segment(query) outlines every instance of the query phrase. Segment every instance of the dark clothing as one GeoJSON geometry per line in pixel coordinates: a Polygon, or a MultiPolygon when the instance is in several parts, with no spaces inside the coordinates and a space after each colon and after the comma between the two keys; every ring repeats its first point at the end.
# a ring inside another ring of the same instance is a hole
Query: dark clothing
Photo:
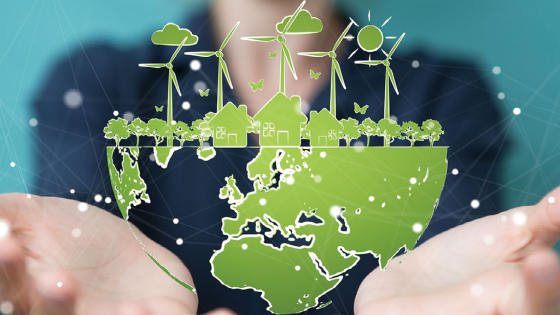
{"type": "MultiPolygon", "coordinates": [[[[97,194],[114,198],[108,174],[105,147],[114,145],[114,141],[104,139],[103,129],[116,109],[121,117],[127,111],[147,121],[151,117],[166,118],[166,112],[156,113],[153,107],[167,104],[168,72],[164,69],[138,68],[139,63],[167,62],[176,47],[150,45],[120,51],[108,45],[97,45],[74,54],[57,65],[47,79],[35,102],[38,118],[39,151],[38,174],[35,190],[37,194],[73,198],[95,204],[93,197],[97,194]],[[83,97],[83,105],[75,109],[67,108],[62,100],[69,89],[78,89],[83,97]]],[[[505,142],[501,131],[502,121],[498,113],[495,94],[491,92],[485,79],[489,75],[476,69],[471,64],[445,59],[436,59],[419,51],[406,55],[397,49],[391,64],[401,96],[391,92],[391,114],[396,116],[399,122],[412,121],[420,124],[427,119],[437,119],[446,133],[436,145],[449,145],[449,172],[439,205],[422,241],[457,225],[502,210],[497,185],[498,154],[505,142]],[[470,205],[472,199],[480,199],[480,208],[472,209],[470,205]],[[413,60],[419,60],[420,68],[411,67],[413,60]],[[458,168],[459,175],[450,174],[453,168],[458,168]]],[[[177,254],[192,273],[199,295],[201,313],[217,307],[228,307],[241,314],[266,314],[266,303],[256,291],[228,289],[211,275],[209,259],[225,238],[221,232],[221,218],[234,215],[225,200],[218,199],[219,189],[225,185],[224,178],[233,174],[244,194],[252,190],[252,182],[247,179],[246,166],[259,150],[258,149],[218,149],[216,158],[208,162],[200,161],[193,150],[185,149],[175,153],[167,169],[162,169],[149,159],[150,150],[141,151],[141,172],[148,185],[151,204],[143,204],[131,210],[131,219],[146,235],[177,254]],[[176,243],[176,237],[182,237],[185,243],[179,247],[176,243]],[[180,224],[172,224],[172,218],[180,218],[180,224]]],[[[338,83],[337,94],[337,119],[352,117],[361,120],[369,116],[376,122],[383,118],[385,68],[355,65],[353,60],[367,60],[368,54],[358,53],[348,61],[348,56],[358,46],[355,40],[337,51],[347,87],[345,91],[338,83]],[[366,116],[354,114],[354,102],[369,106],[366,116]]],[[[173,64],[184,96],[173,94],[175,119],[189,123],[216,109],[217,58],[198,58],[202,65],[200,72],[190,71],[189,64],[194,57],[184,56],[181,52],[173,64]],[[201,98],[193,87],[197,81],[204,81],[210,89],[209,97],[201,98]],[[192,103],[189,110],[181,110],[183,100],[192,103]]],[[[358,265],[351,269],[339,286],[322,297],[321,301],[333,300],[333,304],[321,310],[309,310],[308,314],[352,314],[355,293],[364,277],[378,265],[371,255],[364,255],[358,265]]],[[[205,17],[191,19],[189,29],[199,36],[199,44],[181,51],[217,51],[205,17]]],[[[317,98],[310,103],[311,111],[329,107],[330,86],[326,84],[317,98]]],[[[224,101],[238,102],[225,83],[224,101]]],[[[118,215],[116,204],[96,203],[118,215]]],[[[371,145],[382,146],[381,138],[373,137],[371,145]]],[[[151,145],[153,141],[143,136],[140,145],[151,145]]],[[[135,145],[136,138],[132,136],[122,145],[135,145]]],[[[304,81],[308,69],[296,69],[304,81]]],[[[381,53],[375,53],[371,59],[384,58],[381,53]]],[[[394,41],[390,40],[384,50],[389,50],[394,41]]],[[[393,145],[409,145],[397,140],[393,145]]],[[[247,82],[232,82],[237,86],[247,82]]]]}

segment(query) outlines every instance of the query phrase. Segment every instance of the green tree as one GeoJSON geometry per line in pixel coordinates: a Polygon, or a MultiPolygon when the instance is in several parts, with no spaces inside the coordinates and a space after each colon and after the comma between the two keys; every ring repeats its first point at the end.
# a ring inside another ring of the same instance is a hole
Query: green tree
{"type": "Polygon", "coordinates": [[[156,146],[157,146],[166,138],[171,137],[173,136],[173,132],[171,127],[167,125],[167,123],[161,119],[153,118],[148,122],[147,126],[149,130],[150,134],[150,135],[154,137],[156,141],[156,146]]]}
{"type": "Polygon", "coordinates": [[[202,148],[204,141],[210,140],[209,139],[211,135],[211,131],[208,126],[208,123],[203,119],[198,119],[193,122],[192,125],[193,138],[198,140],[199,142],[199,146],[202,148]]]}
{"type": "Polygon", "coordinates": [[[193,131],[189,125],[183,122],[179,121],[175,126],[175,131],[174,129],[175,137],[180,143],[182,148],[185,141],[190,141],[194,140],[194,135],[193,131]]]}
{"type": "Polygon", "coordinates": [[[442,127],[439,122],[435,120],[430,119],[425,121],[424,121],[422,125],[422,130],[424,134],[424,138],[425,137],[430,141],[430,145],[432,148],[434,142],[439,140],[440,136],[444,134],[442,127]]]}
{"type": "Polygon", "coordinates": [[[411,121],[407,122],[403,122],[402,127],[402,132],[404,136],[398,138],[401,139],[405,139],[411,142],[411,147],[412,147],[416,141],[423,141],[424,139],[423,133],[419,126],[414,122],[411,121]]]}
{"type": "Polygon", "coordinates": [[[358,121],[352,118],[348,118],[348,119],[339,121],[343,125],[342,135],[346,142],[348,148],[350,145],[350,141],[359,137],[361,134],[358,123],[358,121]]]}
{"type": "Polygon", "coordinates": [[[138,117],[132,121],[128,127],[130,133],[135,135],[137,139],[136,145],[138,148],[139,144],[139,137],[141,136],[145,136],[149,134],[147,124],[138,117]]]}
{"type": "Polygon", "coordinates": [[[105,138],[108,139],[114,139],[116,142],[116,146],[118,147],[122,139],[126,139],[130,136],[130,132],[128,128],[128,121],[122,118],[112,119],[107,123],[109,124],[104,128],[105,138]]]}
{"type": "Polygon", "coordinates": [[[384,142],[384,147],[389,147],[392,142],[397,138],[401,136],[401,126],[395,121],[390,119],[384,118],[379,121],[378,125],[379,131],[378,135],[384,137],[385,141],[384,142]]]}
{"type": "Polygon", "coordinates": [[[365,146],[369,146],[370,142],[370,137],[373,136],[377,135],[379,131],[379,129],[376,123],[368,117],[368,118],[364,119],[359,127],[361,133],[367,136],[367,145],[365,146]]]}

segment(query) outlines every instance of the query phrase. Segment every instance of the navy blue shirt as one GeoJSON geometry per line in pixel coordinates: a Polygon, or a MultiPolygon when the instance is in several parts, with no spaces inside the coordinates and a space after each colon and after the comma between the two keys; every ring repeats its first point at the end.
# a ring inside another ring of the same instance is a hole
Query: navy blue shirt
{"type": "MultiPolygon", "coordinates": [[[[147,121],[154,116],[166,120],[166,112],[156,113],[153,107],[167,104],[167,70],[139,68],[138,63],[167,62],[176,47],[150,45],[121,50],[100,43],[77,52],[69,58],[65,58],[52,69],[35,101],[38,118],[38,173],[35,194],[66,197],[96,204],[120,216],[116,204],[95,203],[93,197],[97,194],[113,197],[107,167],[106,147],[114,145],[114,141],[104,139],[103,129],[115,110],[122,116],[126,111],[147,121]],[[82,105],[73,109],[65,106],[64,94],[73,89],[78,90],[82,98],[82,105]]],[[[405,55],[397,51],[391,63],[401,95],[391,94],[391,114],[396,116],[399,122],[437,119],[446,133],[437,144],[449,146],[449,171],[440,201],[432,221],[422,237],[421,242],[456,225],[502,210],[497,182],[498,153],[506,142],[501,131],[503,121],[498,113],[495,94],[491,92],[486,80],[487,72],[480,72],[473,64],[450,59],[439,59],[418,51],[405,55]],[[472,199],[480,199],[480,208],[472,209],[470,205],[472,199]],[[412,60],[419,60],[420,67],[412,68],[412,60]],[[459,175],[450,174],[453,168],[458,168],[459,175]]],[[[219,307],[228,307],[241,314],[267,314],[267,303],[253,290],[233,290],[224,286],[211,275],[209,259],[225,238],[220,229],[222,216],[235,216],[226,201],[218,198],[219,189],[225,185],[224,178],[233,174],[244,194],[252,190],[252,182],[247,179],[246,166],[255,156],[259,149],[218,149],[217,156],[209,162],[200,161],[193,150],[181,150],[175,153],[167,169],[160,168],[149,157],[151,150],[141,151],[141,173],[147,184],[152,202],[131,209],[131,220],[148,236],[180,257],[192,274],[199,296],[199,313],[219,307]],[[180,247],[175,242],[179,236],[185,241],[180,247]],[[179,218],[180,224],[173,224],[172,218],[179,218]]],[[[355,65],[354,60],[368,59],[366,54],[358,53],[349,61],[348,56],[358,45],[353,41],[338,50],[339,59],[347,88],[337,87],[337,119],[353,117],[361,120],[367,116],[376,121],[383,118],[384,68],[355,65]],[[357,117],[354,111],[354,103],[370,105],[366,115],[357,117]]],[[[210,111],[216,111],[215,76],[217,69],[217,58],[200,58],[201,71],[190,71],[189,64],[194,57],[185,56],[181,53],[173,63],[184,96],[173,95],[175,119],[189,123],[210,111]],[[202,99],[193,87],[200,80],[210,88],[210,96],[202,99]],[[185,101],[192,103],[190,110],[183,110],[180,104],[185,101]]],[[[322,302],[333,301],[331,305],[321,310],[309,310],[307,314],[352,314],[354,297],[362,279],[378,265],[372,255],[365,255],[336,288],[321,298],[322,302]]],[[[206,16],[191,19],[187,26],[200,38],[198,45],[186,49],[200,51],[217,51],[206,16]]],[[[329,107],[330,87],[327,83],[310,106],[311,111],[329,107]]],[[[224,101],[236,102],[234,93],[224,84],[224,101]]],[[[120,143],[124,145],[135,145],[135,136],[120,143]]],[[[154,141],[142,136],[141,145],[152,145],[154,141]]],[[[382,145],[381,138],[373,137],[371,145],[382,145]]],[[[392,145],[409,145],[397,141],[392,145]]]]}

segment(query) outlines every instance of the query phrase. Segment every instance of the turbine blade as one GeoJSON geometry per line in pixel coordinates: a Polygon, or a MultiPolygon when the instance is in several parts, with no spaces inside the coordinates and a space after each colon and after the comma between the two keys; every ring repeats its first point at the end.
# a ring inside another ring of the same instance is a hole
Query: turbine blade
{"type": "Polygon", "coordinates": [[[231,89],[233,89],[233,87],[229,73],[227,66],[223,58],[220,58],[219,61],[222,67],[223,74],[224,74],[226,78],[231,89]]]}
{"type": "Polygon", "coordinates": [[[400,43],[405,35],[405,34],[404,32],[394,45],[390,52],[389,53],[387,57],[389,58],[387,59],[390,59],[392,55],[393,54],[400,43]]]}
{"type": "Polygon", "coordinates": [[[169,62],[170,63],[172,63],[181,49],[188,38],[188,36],[185,36],[185,37],[181,43],[177,48],[169,62]]]}
{"type": "Polygon", "coordinates": [[[332,51],[335,51],[338,47],[344,38],[347,34],[350,29],[355,23],[354,21],[351,21],[341,35],[338,39],[333,48],[332,51]]]}
{"type": "Polygon", "coordinates": [[[254,37],[243,37],[240,39],[250,41],[267,42],[271,42],[277,40],[277,37],[275,36],[258,36],[254,37]]]}
{"type": "Polygon", "coordinates": [[[389,67],[387,67],[387,70],[389,74],[390,79],[395,90],[397,95],[399,95],[399,91],[397,87],[393,72],[391,68],[389,67]]]}
{"type": "Polygon", "coordinates": [[[229,41],[235,31],[239,25],[240,23],[240,21],[237,22],[237,23],[230,32],[226,38],[223,42],[219,50],[220,51],[222,51],[229,41]]]}
{"type": "Polygon", "coordinates": [[[158,68],[161,68],[166,67],[166,64],[139,64],[140,67],[158,68]]]}
{"type": "Polygon", "coordinates": [[[346,87],[341,71],[340,66],[338,62],[335,58],[332,58],[333,64],[339,79],[344,89],[346,89],[346,87]]]}
{"type": "Polygon", "coordinates": [[[179,95],[180,96],[182,96],[178,83],[177,78],[175,72],[171,69],[170,68],[170,72],[171,74],[172,80],[179,95]]]}
{"type": "Polygon", "coordinates": [[[385,26],[390,20],[391,20],[392,16],[390,17],[383,23],[381,27],[385,26]]]}
{"type": "Polygon", "coordinates": [[[297,17],[297,16],[302,9],[306,2],[306,0],[304,0],[292,16],[284,28],[283,32],[280,34],[285,35],[297,17]]]}
{"type": "Polygon", "coordinates": [[[372,66],[376,66],[382,64],[383,62],[384,61],[374,60],[368,60],[364,61],[355,61],[355,64],[364,64],[372,66]]]}
{"type": "Polygon", "coordinates": [[[213,56],[217,53],[208,51],[209,52],[204,51],[206,52],[185,52],[184,54],[186,55],[202,57],[208,57],[213,56]]]}
{"type": "Polygon", "coordinates": [[[312,57],[324,57],[328,55],[328,52],[300,52],[296,54],[298,55],[312,57]]]}
{"type": "Polygon", "coordinates": [[[282,49],[284,53],[286,59],[288,63],[290,69],[293,74],[293,75],[296,80],[298,79],[296,74],[295,70],[291,57],[290,53],[285,43],[282,43],[282,49]]]}

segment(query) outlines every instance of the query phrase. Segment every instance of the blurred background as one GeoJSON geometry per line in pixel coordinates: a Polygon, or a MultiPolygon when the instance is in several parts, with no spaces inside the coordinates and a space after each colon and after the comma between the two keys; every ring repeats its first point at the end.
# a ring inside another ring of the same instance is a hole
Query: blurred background
{"type": "MultiPolygon", "coordinates": [[[[338,4],[360,24],[367,24],[367,11],[371,10],[371,23],[380,24],[392,15],[392,22],[385,27],[388,33],[408,33],[399,49],[405,50],[420,47],[432,55],[453,55],[476,62],[486,74],[506,119],[505,129],[512,143],[510,150],[501,152],[506,162],[501,171],[500,185],[507,208],[536,202],[547,192],[560,183],[560,18],[560,0],[492,0],[451,1],[439,0],[409,1],[399,0],[344,0],[338,4]]],[[[189,16],[205,5],[205,1],[148,0],[26,0],[4,3],[4,15],[0,21],[0,83],[0,193],[14,191],[33,192],[34,170],[34,149],[36,139],[33,135],[33,129],[38,123],[31,108],[32,98],[47,73],[56,62],[76,50],[96,42],[105,41],[120,47],[149,43],[151,33],[169,22],[182,23],[189,16]]],[[[473,120],[471,137],[484,133],[473,120]]]]}

